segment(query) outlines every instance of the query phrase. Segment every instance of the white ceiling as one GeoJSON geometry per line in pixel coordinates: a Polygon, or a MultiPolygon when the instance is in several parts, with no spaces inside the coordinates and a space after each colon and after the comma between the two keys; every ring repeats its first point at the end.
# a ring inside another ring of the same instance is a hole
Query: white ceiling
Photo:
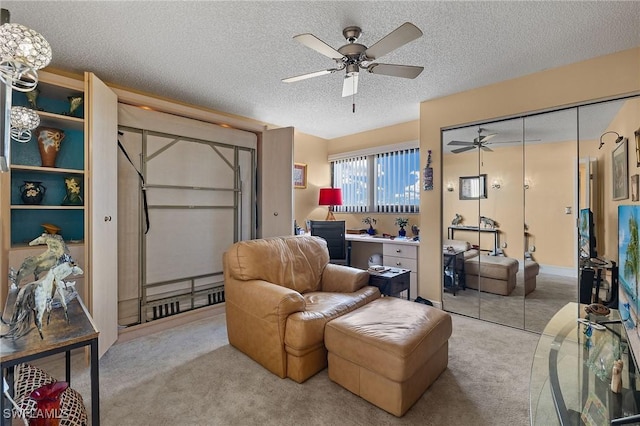
{"type": "Polygon", "coordinates": [[[500,81],[631,48],[640,45],[640,1],[609,2],[529,1],[498,2],[372,1],[168,1],[105,1],[43,2],[2,0],[2,7],[11,11],[11,22],[23,24],[43,34],[53,47],[53,67],[76,72],[93,71],[104,81],[177,100],[255,119],[280,126],[293,126],[302,132],[325,138],[332,138],[417,119],[420,102],[500,81]],[[352,98],[341,98],[343,74],[339,72],[289,84],[281,82],[282,78],[332,68],[333,61],[293,40],[294,35],[310,32],[336,49],[345,43],[341,30],[348,25],[359,25],[364,31],[358,42],[370,46],[406,21],[412,22],[424,32],[422,37],[381,58],[379,62],[424,66],[425,70],[415,80],[361,73],[358,93],[355,98],[356,112],[352,114],[352,98]]]}

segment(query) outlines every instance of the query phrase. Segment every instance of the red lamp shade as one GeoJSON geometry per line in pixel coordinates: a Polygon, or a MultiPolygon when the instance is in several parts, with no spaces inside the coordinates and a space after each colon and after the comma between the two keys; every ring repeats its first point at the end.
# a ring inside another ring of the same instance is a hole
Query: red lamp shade
{"type": "Polygon", "coordinates": [[[340,188],[321,188],[319,195],[319,205],[325,205],[329,206],[327,215],[326,220],[335,220],[332,210],[334,205],[342,205],[342,193],[340,188]]]}
{"type": "Polygon", "coordinates": [[[327,205],[329,206],[342,205],[342,193],[340,188],[321,188],[319,194],[319,205],[327,205]]]}

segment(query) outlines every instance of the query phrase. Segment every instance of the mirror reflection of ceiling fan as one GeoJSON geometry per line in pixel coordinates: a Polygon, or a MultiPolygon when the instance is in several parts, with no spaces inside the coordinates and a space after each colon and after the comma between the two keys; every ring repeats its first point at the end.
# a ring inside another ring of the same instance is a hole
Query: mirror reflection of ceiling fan
{"type": "MultiPolygon", "coordinates": [[[[446,145],[453,146],[461,146],[461,148],[454,149],[450,152],[457,154],[478,148],[490,152],[494,151],[486,145],[493,144],[502,144],[520,142],[520,140],[502,141],[492,141],[491,139],[498,135],[495,133],[482,135],[488,129],[478,128],[478,136],[471,141],[451,141],[446,145]]],[[[531,139],[526,142],[538,141],[541,139],[531,139]]]]}
{"type": "Polygon", "coordinates": [[[346,70],[343,85],[342,97],[357,94],[359,70],[365,70],[370,73],[411,79],[415,78],[423,71],[424,67],[416,66],[376,63],[374,61],[396,49],[422,36],[421,30],[411,23],[406,22],[370,47],[356,43],[362,32],[361,27],[351,26],[344,28],[343,35],[348,43],[336,50],[315,36],[309,33],[302,34],[292,37],[297,41],[314,50],[334,60],[336,65],[332,68],[283,79],[282,81],[287,83],[294,82],[314,77],[333,73],[337,71],[346,70]]]}

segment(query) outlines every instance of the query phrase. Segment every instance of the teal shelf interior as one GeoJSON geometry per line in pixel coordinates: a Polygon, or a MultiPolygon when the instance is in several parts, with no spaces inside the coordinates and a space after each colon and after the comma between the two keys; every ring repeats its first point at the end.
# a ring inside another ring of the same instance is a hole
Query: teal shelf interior
{"type": "MultiPolygon", "coordinates": [[[[36,100],[36,104],[37,110],[41,110],[57,114],[71,116],[79,118],[84,118],[84,106],[82,105],[75,110],[73,114],[69,114],[70,104],[67,98],[59,99],[45,96],[41,93],[36,100]]],[[[25,93],[14,91],[12,99],[12,105],[17,106],[22,106],[31,108],[31,105],[29,104],[25,93]]],[[[76,96],[81,96],[83,95],[79,92],[70,91],[70,94],[76,96]]]]}
{"type": "Polygon", "coordinates": [[[49,210],[43,209],[31,210],[15,209],[11,211],[11,245],[28,243],[43,233],[44,231],[41,224],[48,223],[55,225],[61,228],[60,233],[65,241],[74,240],[84,240],[84,210],[49,210]]]}
{"type": "MultiPolygon", "coordinates": [[[[56,167],[60,168],[75,169],[81,170],[84,169],[84,132],[79,130],[63,129],[65,136],[60,145],[60,149],[56,159],[56,167]]],[[[42,164],[39,152],[36,132],[34,129],[31,140],[27,143],[21,143],[11,140],[11,160],[13,165],[41,166],[42,164]]]]}
{"type": "MultiPolygon", "coordinates": [[[[20,188],[26,181],[35,182],[41,182],[46,189],[41,205],[58,206],[62,205],[66,194],[65,178],[69,176],[82,176],[84,175],[60,174],[30,171],[14,170],[11,175],[11,205],[23,205],[20,188]]],[[[81,196],[84,201],[84,188],[81,184],[81,196]]]]}

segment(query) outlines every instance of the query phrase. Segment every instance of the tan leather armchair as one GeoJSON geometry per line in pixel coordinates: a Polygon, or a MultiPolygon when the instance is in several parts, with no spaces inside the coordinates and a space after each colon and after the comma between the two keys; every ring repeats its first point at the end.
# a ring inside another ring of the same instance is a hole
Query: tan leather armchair
{"type": "Polygon", "coordinates": [[[324,343],[324,327],[327,322],[381,297],[377,287],[368,286],[369,273],[358,269],[329,263],[329,254],[325,240],[311,236],[289,236],[243,241],[234,244],[224,253],[223,262],[225,285],[225,303],[228,337],[231,344],[281,378],[288,377],[300,383],[327,367],[327,353],[324,343]]]}

